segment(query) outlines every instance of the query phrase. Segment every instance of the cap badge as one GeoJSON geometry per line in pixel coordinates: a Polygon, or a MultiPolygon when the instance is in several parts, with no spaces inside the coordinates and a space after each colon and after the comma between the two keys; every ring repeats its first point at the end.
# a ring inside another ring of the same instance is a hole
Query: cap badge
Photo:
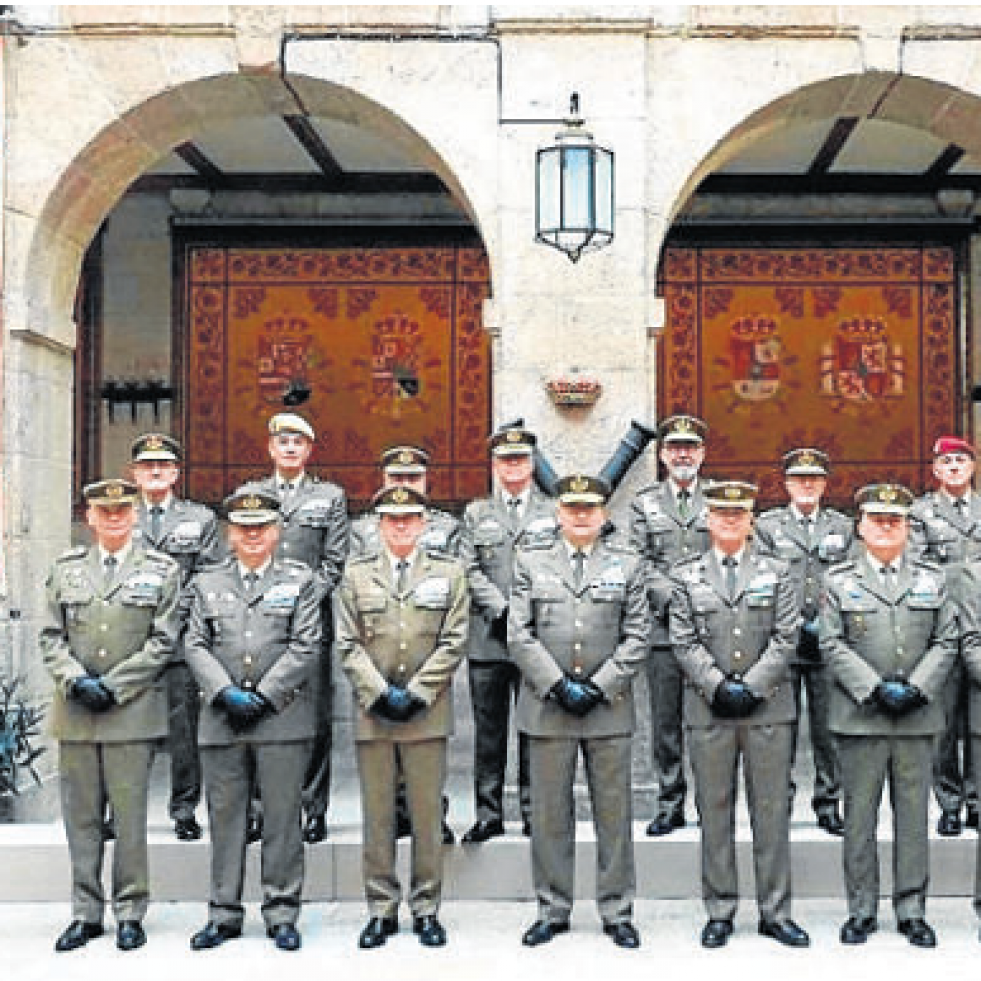
{"type": "Polygon", "coordinates": [[[738,500],[740,497],[740,490],[738,487],[731,486],[724,488],[724,496],[730,500],[738,500]]]}
{"type": "Polygon", "coordinates": [[[512,443],[516,443],[521,441],[522,435],[520,431],[516,430],[509,430],[506,434],[505,438],[507,442],[512,443]]]}
{"type": "Polygon", "coordinates": [[[242,499],[241,504],[241,509],[256,510],[260,509],[264,506],[262,501],[257,495],[250,495],[242,499]]]}
{"type": "Polygon", "coordinates": [[[123,495],[124,489],[122,484],[109,484],[106,488],[106,496],[110,498],[118,498],[123,495]]]}
{"type": "Polygon", "coordinates": [[[403,450],[398,455],[398,462],[401,464],[411,464],[413,461],[413,455],[411,451],[407,450],[403,450]]]}
{"type": "Polygon", "coordinates": [[[399,487],[394,490],[392,494],[392,501],[396,504],[403,504],[409,501],[410,496],[404,488],[399,487]]]}

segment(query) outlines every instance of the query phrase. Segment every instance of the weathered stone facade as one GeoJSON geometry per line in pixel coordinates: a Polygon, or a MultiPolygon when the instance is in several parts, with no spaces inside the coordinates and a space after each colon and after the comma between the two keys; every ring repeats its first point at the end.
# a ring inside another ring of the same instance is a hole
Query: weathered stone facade
{"type": "MultiPolygon", "coordinates": [[[[664,319],[656,283],[663,240],[703,179],[754,142],[794,124],[836,116],[870,117],[932,134],[981,160],[981,10],[974,7],[720,6],[525,7],[521,6],[81,6],[11,7],[3,40],[3,237],[2,435],[4,592],[0,614],[0,665],[43,685],[33,651],[45,570],[71,537],[74,304],[83,255],[103,223],[107,222],[107,321],[121,343],[102,355],[127,366],[141,336],[156,346],[148,363],[167,362],[168,280],[136,290],[141,262],[166,253],[167,222],[180,210],[177,200],[120,201],[128,187],[174,147],[210,127],[271,114],[301,113],[372,129],[438,174],[482,239],[491,262],[492,292],[483,318],[494,342],[494,416],[512,417],[516,405],[543,438],[555,467],[600,467],[633,417],[650,422],[656,417],[656,337],[664,319]],[[575,89],[595,139],[616,152],[616,236],[612,246],[576,263],[533,243],[535,150],[553,139],[575,89]],[[546,378],[586,369],[602,381],[605,395],[590,412],[558,413],[543,390],[546,378]],[[134,257],[125,227],[141,229],[148,252],[134,257]],[[127,336],[126,313],[132,308],[144,315],[127,336]]],[[[128,431],[102,447],[106,467],[119,466],[128,431]]],[[[649,457],[634,469],[620,498],[654,473],[649,457]]],[[[967,291],[979,280],[976,247],[969,263],[967,291]]],[[[229,198],[224,213],[240,213],[250,202],[229,198]]],[[[294,218],[312,205],[299,201],[283,206],[294,218]]],[[[977,378],[981,364],[970,350],[967,377],[977,378]]]]}

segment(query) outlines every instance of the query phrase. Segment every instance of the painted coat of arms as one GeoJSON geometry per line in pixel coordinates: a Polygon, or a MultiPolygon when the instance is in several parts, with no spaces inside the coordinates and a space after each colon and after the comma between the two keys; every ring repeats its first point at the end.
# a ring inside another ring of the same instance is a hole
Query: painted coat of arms
{"type": "Polygon", "coordinates": [[[738,398],[749,401],[763,401],[774,397],[779,392],[781,381],[780,376],[782,345],[776,321],[768,316],[745,316],[738,319],[731,325],[729,342],[731,358],[732,384],[733,390],[738,398]]]}
{"type": "Polygon", "coordinates": [[[904,390],[906,361],[901,345],[890,343],[885,322],[876,317],[856,317],[842,321],[834,338],[822,345],[820,369],[822,394],[856,402],[863,402],[901,396],[904,390]]]}
{"type": "Polygon", "coordinates": [[[306,321],[298,318],[272,320],[264,324],[257,339],[256,377],[260,398],[271,404],[280,404],[284,393],[292,379],[305,377],[308,364],[308,355],[314,338],[306,321]]]}

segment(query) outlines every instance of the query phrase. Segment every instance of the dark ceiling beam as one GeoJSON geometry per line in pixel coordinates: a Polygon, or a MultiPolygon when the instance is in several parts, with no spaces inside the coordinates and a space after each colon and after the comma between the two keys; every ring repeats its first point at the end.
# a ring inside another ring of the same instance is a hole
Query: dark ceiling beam
{"type": "Polygon", "coordinates": [[[911,195],[934,193],[943,189],[965,189],[981,193],[981,174],[946,174],[930,179],[918,174],[903,175],[892,173],[838,173],[814,175],[808,174],[795,175],[775,174],[712,174],[700,184],[697,193],[711,195],[729,194],[778,195],[862,194],[873,195],[886,194],[911,195]]]}
{"type": "Polygon", "coordinates": [[[212,162],[197,145],[192,142],[186,142],[174,147],[174,152],[203,179],[209,182],[213,186],[221,186],[227,178],[225,172],[212,162]]]}
{"type": "Polygon", "coordinates": [[[964,148],[952,143],[947,146],[923,174],[925,179],[933,180],[945,177],[958,162],[965,156],[966,152],[964,148]]]}
{"type": "Polygon", "coordinates": [[[327,178],[335,178],[343,175],[343,169],[331,151],[308,118],[302,115],[285,115],[281,117],[288,128],[310,158],[327,178]]]}
{"type": "Polygon", "coordinates": [[[139,193],[156,193],[179,189],[243,191],[259,191],[271,193],[315,193],[375,195],[386,194],[448,194],[446,187],[436,175],[428,173],[402,172],[383,173],[373,172],[346,172],[335,178],[328,178],[319,173],[303,174],[224,173],[221,183],[213,182],[199,175],[179,174],[172,175],[148,174],[139,178],[130,186],[129,191],[139,193]]]}
{"type": "Polygon", "coordinates": [[[859,121],[858,117],[843,117],[836,120],[830,132],[811,163],[808,173],[813,176],[827,174],[844,145],[855,129],[859,121]]]}

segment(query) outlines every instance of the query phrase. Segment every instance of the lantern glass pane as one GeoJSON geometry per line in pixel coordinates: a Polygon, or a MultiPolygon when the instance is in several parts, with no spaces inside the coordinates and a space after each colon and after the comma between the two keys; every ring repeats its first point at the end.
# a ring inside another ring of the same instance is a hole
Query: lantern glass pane
{"type": "Polygon", "coordinates": [[[608,151],[600,149],[596,152],[595,167],[595,227],[600,230],[609,234],[613,233],[613,153],[608,151]]]}
{"type": "Polygon", "coordinates": [[[592,228],[591,193],[592,189],[591,160],[591,149],[583,147],[565,147],[563,151],[562,193],[563,199],[563,228],[585,230],[592,228]]]}
{"type": "Polygon", "coordinates": [[[560,227],[561,219],[559,178],[560,164],[560,152],[557,147],[538,151],[537,168],[538,194],[536,232],[552,231],[560,227]]]}

